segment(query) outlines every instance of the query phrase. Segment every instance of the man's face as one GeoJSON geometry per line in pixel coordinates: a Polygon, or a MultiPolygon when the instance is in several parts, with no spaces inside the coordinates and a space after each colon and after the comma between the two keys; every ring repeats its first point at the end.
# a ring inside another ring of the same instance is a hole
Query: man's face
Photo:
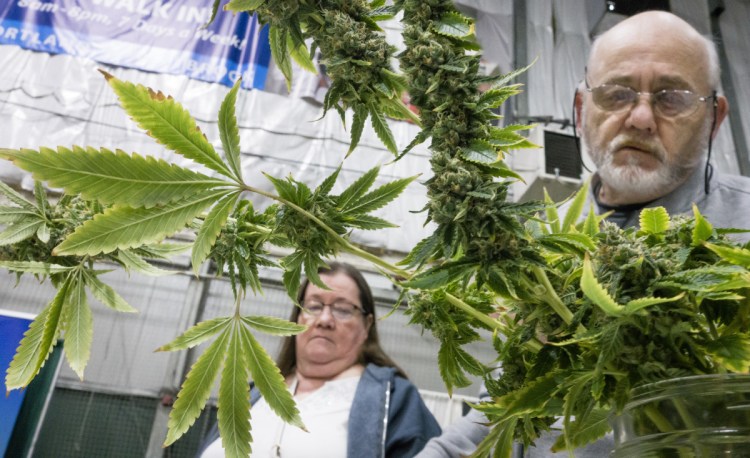
{"type": "MultiPolygon", "coordinates": [[[[705,154],[711,126],[711,100],[699,103],[694,112],[686,116],[670,117],[663,116],[651,106],[649,94],[641,95],[636,103],[620,111],[607,111],[594,104],[591,93],[585,92],[583,96],[582,123],[582,136],[603,183],[609,191],[604,202],[615,205],[646,202],[667,194],[683,183],[701,162],[705,154]]],[[[688,90],[700,96],[710,95],[711,89],[708,84],[708,60],[704,46],[688,46],[683,37],[654,33],[652,29],[639,35],[631,31],[623,37],[608,37],[595,50],[587,76],[589,87],[594,88],[603,84],[617,84],[631,88],[636,91],[653,93],[666,89],[688,90]]]]}

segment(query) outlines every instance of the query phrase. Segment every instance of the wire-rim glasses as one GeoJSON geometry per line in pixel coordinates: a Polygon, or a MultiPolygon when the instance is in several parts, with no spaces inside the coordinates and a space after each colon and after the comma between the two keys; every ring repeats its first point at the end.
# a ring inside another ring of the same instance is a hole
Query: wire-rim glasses
{"type": "Polygon", "coordinates": [[[630,109],[639,101],[642,95],[649,95],[649,101],[655,113],[664,118],[678,118],[692,115],[697,109],[700,104],[716,98],[716,92],[708,96],[700,96],[688,90],[676,89],[665,89],[655,92],[636,91],[629,87],[613,83],[607,83],[591,88],[586,77],[585,80],[586,90],[591,93],[594,104],[603,111],[618,112],[630,109]]]}
{"type": "Polygon", "coordinates": [[[304,301],[302,305],[302,310],[304,314],[310,317],[319,317],[323,312],[325,307],[329,307],[332,315],[336,320],[345,321],[352,319],[357,313],[364,315],[366,314],[363,309],[359,306],[343,300],[338,300],[332,303],[328,304],[315,300],[304,301]]]}

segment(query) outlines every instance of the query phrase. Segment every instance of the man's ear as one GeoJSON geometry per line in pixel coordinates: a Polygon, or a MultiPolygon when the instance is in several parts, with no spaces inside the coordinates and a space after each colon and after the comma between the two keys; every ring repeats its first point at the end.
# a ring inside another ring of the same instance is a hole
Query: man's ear
{"type": "Polygon", "coordinates": [[[575,123],[574,127],[577,131],[579,136],[581,135],[582,115],[583,93],[579,88],[575,90],[574,99],[575,123]]]}
{"type": "Polygon", "coordinates": [[[722,123],[726,117],[728,113],[729,107],[729,103],[725,96],[719,94],[714,101],[715,105],[715,115],[716,117],[714,129],[711,134],[714,139],[722,123]]]}

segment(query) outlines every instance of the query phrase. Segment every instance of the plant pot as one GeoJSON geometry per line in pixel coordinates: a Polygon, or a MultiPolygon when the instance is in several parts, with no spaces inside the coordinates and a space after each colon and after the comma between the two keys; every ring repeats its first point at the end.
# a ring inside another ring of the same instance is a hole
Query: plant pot
{"type": "Polygon", "coordinates": [[[675,378],[646,385],[633,390],[633,395],[621,414],[612,420],[615,440],[614,457],[725,457],[750,457],[750,374],[717,374],[675,378]]]}

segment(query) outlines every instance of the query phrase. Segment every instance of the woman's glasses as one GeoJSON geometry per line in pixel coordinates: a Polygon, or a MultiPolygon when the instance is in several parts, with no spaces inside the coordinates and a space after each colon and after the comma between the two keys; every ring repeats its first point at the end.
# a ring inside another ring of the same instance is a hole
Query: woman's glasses
{"type": "Polygon", "coordinates": [[[321,315],[325,307],[330,307],[331,313],[336,320],[345,321],[354,317],[354,315],[358,313],[365,314],[365,312],[358,306],[345,301],[337,301],[330,304],[327,304],[314,300],[306,301],[302,304],[302,311],[307,315],[317,317],[321,315]]]}
{"type": "Polygon", "coordinates": [[[647,95],[654,112],[664,118],[675,118],[689,116],[695,112],[699,104],[715,98],[715,94],[708,96],[700,96],[688,90],[666,89],[655,92],[639,92],[629,87],[616,84],[604,84],[594,88],[590,88],[586,80],[586,90],[592,94],[592,99],[595,105],[604,111],[617,112],[629,109],[637,103],[642,95],[647,95]]]}

